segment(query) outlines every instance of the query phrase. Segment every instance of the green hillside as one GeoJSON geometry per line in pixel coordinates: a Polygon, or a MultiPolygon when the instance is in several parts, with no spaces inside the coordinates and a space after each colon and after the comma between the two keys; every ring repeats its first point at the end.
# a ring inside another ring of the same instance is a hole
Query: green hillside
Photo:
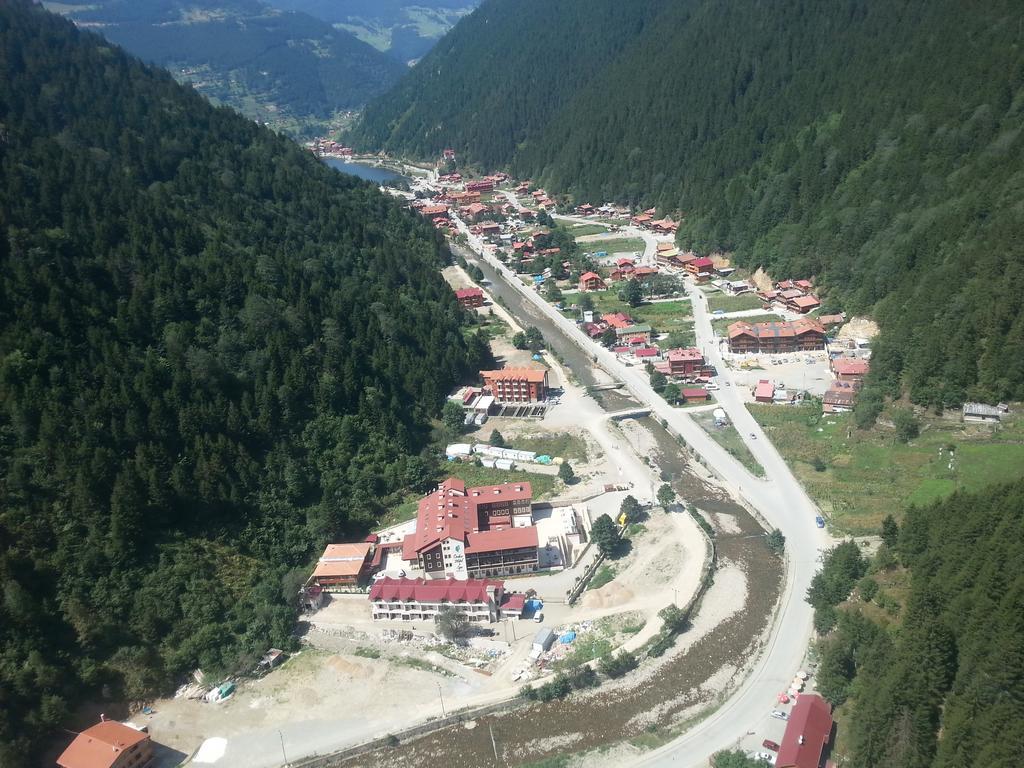
{"type": "Polygon", "coordinates": [[[462,22],[390,92],[368,106],[352,137],[362,147],[433,158],[447,145],[481,168],[503,167],[583,201],[619,200],[683,216],[679,243],[703,252],[730,250],[742,266],[763,266],[779,278],[816,276],[825,289],[826,307],[873,313],[882,324],[864,416],[871,417],[878,397],[908,389],[913,399],[941,409],[968,399],[1024,399],[1024,218],[1020,194],[1024,181],[1024,72],[1019,5],[1008,0],[969,5],[950,0],[844,0],[828,3],[689,0],[630,3],[489,0],[462,22]]]}
{"type": "Polygon", "coordinates": [[[329,169],[298,146],[205,99],[60,18],[20,0],[0,6],[0,475],[0,766],[39,766],[39,747],[76,723],[68,715],[86,698],[108,707],[165,691],[197,666],[214,675],[250,667],[268,647],[291,643],[297,590],[315,553],[328,540],[363,535],[391,500],[432,480],[433,460],[418,455],[449,388],[470,367],[482,363],[466,350],[459,308],[437,271],[447,256],[433,230],[370,185],[329,169]]]}
{"type": "Polygon", "coordinates": [[[908,509],[901,531],[890,525],[888,543],[871,561],[866,577],[856,543],[844,544],[826,560],[808,595],[819,627],[838,622],[817,644],[821,659],[816,685],[839,709],[838,763],[853,768],[959,768],[966,765],[1005,768],[1018,765],[1024,737],[1024,578],[1018,566],[1024,556],[1024,483],[1018,482],[974,494],[959,493],[928,507],[908,509]],[[845,601],[856,582],[856,593],[845,601]]]}
{"type": "Polygon", "coordinates": [[[407,68],[346,31],[304,13],[278,11],[257,0],[106,0],[98,2],[59,6],[72,19],[146,60],[171,70],[179,80],[189,81],[203,94],[278,129],[297,135],[324,133],[332,118],[342,111],[356,109],[394,84],[407,68]]]}

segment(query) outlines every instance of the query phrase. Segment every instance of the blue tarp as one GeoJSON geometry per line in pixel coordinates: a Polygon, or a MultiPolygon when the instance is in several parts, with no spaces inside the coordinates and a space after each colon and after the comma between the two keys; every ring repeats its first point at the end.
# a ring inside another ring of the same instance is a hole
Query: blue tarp
{"type": "Polygon", "coordinates": [[[570,631],[560,636],[560,643],[565,644],[570,644],[574,641],[576,637],[576,632],[570,631]]]}

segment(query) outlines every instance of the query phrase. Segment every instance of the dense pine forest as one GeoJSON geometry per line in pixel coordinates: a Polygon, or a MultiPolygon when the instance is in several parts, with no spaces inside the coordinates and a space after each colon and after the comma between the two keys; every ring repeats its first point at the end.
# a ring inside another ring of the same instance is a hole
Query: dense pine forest
{"type": "Polygon", "coordinates": [[[1024,747],[1024,578],[1024,481],[972,495],[960,493],[927,508],[909,508],[901,530],[887,525],[886,543],[868,564],[861,558],[854,543],[843,544],[829,556],[809,595],[820,630],[838,619],[837,627],[820,642],[819,688],[835,705],[842,705],[839,729],[845,765],[855,768],[959,768],[963,766],[1018,766],[1024,747]],[[846,599],[856,581],[855,596],[836,612],[830,605],[846,599]]]}
{"type": "Polygon", "coordinates": [[[581,201],[618,200],[681,217],[680,244],[702,252],[727,251],[744,267],[763,266],[779,278],[816,276],[826,293],[826,308],[872,313],[883,325],[862,410],[870,422],[883,396],[908,392],[914,401],[940,409],[971,399],[1024,399],[1024,156],[1024,61],[1021,7],[1011,0],[966,4],[950,0],[843,0],[831,3],[690,0],[623,3],[606,0],[488,0],[454,29],[395,89],[369,105],[351,138],[364,148],[431,157],[450,145],[479,168],[504,167],[581,201]]]}
{"type": "Polygon", "coordinates": [[[381,500],[399,488],[419,488],[432,479],[431,459],[420,453],[447,391],[475,360],[464,342],[459,309],[437,270],[447,256],[433,230],[369,185],[329,169],[297,146],[198,95],[73,25],[21,0],[0,4],[0,555],[0,766],[37,765],[38,748],[82,701],[142,697],[166,689],[197,665],[215,674],[247,667],[270,646],[287,643],[293,627],[296,589],[314,552],[327,540],[364,533],[379,513],[381,500]]]}

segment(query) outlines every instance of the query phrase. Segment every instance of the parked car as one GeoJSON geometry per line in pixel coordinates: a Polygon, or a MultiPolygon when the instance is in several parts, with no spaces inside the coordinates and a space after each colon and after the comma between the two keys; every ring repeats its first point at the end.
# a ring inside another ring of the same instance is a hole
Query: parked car
{"type": "Polygon", "coordinates": [[[779,744],[769,739],[765,739],[762,743],[762,746],[767,749],[776,752],[779,750],[780,746],[779,744]]]}
{"type": "Polygon", "coordinates": [[[817,528],[822,529],[825,527],[825,521],[823,517],[819,515],[815,517],[815,523],[817,528]]]}
{"type": "Polygon", "coordinates": [[[534,621],[538,623],[542,623],[544,619],[544,615],[543,612],[537,612],[534,617],[534,621]]]}
{"type": "Polygon", "coordinates": [[[762,761],[771,765],[775,765],[776,756],[770,752],[756,751],[749,753],[748,757],[753,760],[762,761]]]}
{"type": "Polygon", "coordinates": [[[785,721],[787,721],[789,716],[786,712],[777,709],[771,711],[770,715],[774,718],[785,721]]]}

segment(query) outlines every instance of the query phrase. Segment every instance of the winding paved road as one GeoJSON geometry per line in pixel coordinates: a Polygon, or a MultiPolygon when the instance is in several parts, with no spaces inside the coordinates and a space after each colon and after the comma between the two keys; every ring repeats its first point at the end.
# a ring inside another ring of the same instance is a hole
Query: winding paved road
{"type": "MultiPolygon", "coordinates": [[[[672,742],[643,756],[635,765],[649,766],[706,767],[713,752],[739,746],[750,750],[759,745],[778,693],[785,689],[802,664],[812,629],[812,610],[803,598],[816,570],[819,552],[831,543],[826,531],[815,528],[816,507],[747,409],[735,386],[721,386],[717,398],[766,474],[764,480],[755,477],[715,441],[684,412],[672,407],[651,388],[645,370],[624,365],[614,354],[588,339],[577,327],[520,280],[509,268],[485,251],[482,240],[470,234],[464,222],[456,219],[457,226],[468,237],[470,246],[570,338],[591,355],[594,362],[624,384],[631,394],[681,437],[754,509],[785,534],[788,566],[780,608],[766,648],[743,684],[715,713],[672,742]]],[[[692,284],[688,290],[693,308],[697,341],[709,361],[718,369],[721,385],[730,377],[717,348],[703,291],[692,284]]]]}

